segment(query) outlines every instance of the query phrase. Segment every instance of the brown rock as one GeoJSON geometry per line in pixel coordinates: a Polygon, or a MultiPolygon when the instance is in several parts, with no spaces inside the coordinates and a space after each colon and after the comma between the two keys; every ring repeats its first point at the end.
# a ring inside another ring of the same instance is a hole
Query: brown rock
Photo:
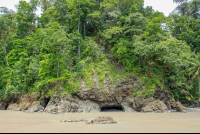
{"type": "Polygon", "coordinates": [[[161,101],[160,100],[156,100],[156,101],[149,103],[145,105],[141,108],[141,112],[166,112],[168,109],[166,105],[161,101]]]}
{"type": "Polygon", "coordinates": [[[19,105],[14,103],[15,104],[9,104],[9,105],[7,109],[7,110],[16,111],[22,111],[22,110],[19,105]]]}
{"type": "Polygon", "coordinates": [[[179,102],[176,102],[176,109],[178,112],[182,112],[185,113],[186,112],[186,108],[179,102]]]}
{"type": "Polygon", "coordinates": [[[92,119],[85,123],[88,124],[115,124],[118,122],[114,121],[115,120],[111,117],[107,116],[102,116],[98,117],[94,119],[92,119]]]}
{"type": "Polygon", "coordinates": [[[29,113],[40,112],[44,110],[44,107],[40,105],[40,102],[38,101],[34,101],[31,105],[27,111],[29,113]]]}

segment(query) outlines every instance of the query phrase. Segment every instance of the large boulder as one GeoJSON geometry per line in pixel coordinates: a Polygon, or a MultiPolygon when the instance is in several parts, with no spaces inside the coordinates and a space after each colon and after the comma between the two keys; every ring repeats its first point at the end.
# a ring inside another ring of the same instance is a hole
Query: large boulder
{"type": "Polygon", "coordinates": [[[51,98],[47,106],[44,111],[47,113],[57,114],[60,113],[69,113],[82,112],[89,113],[100,112],[100,107],[96,103],[92,103],[94,102],[87,100],[89,101],[83,101],[77,98],[73,98],[67,95],[66,95],[59,97],[60,96],[55,96],[51,98]]]}
{"type": "Polygon", "coordinates": [[[179,102],[176,102],[176,110],[179,112],[186,112],[186,108],[179,102]]]}
{"type": "Polygon", "coordinates": [[[154,101],[150,103],[148,103],[141,108],[141,112],[166,112],[168,109],[166,105],[161,101],[159,100],[155,100],[157,101],[154,101]]]}
{"type": "Polygon", "coordinates": [[[129,112],[135,112],[135,110],[133,110],[133,109],[129,103],[125,102],[124,102],[122,103],[121,104],[121,105],[123,109],[123,111],[128,113],[129,112]]]}
{"type": "Polygon", "coordinates": [[[9,105],[7,109],[7,110],[16,111],[22,111],[26,110],[30,107],[31,103],[30,100],[30,96],[26,95],[22,96],[21,97],[16,103],[14,103],[9,104],[9,105]]]}
{"type": "Polygon", "coordinates": [[[31,105],[27,111],[28,113],[32,113],[42,111],[44,110],[44,108],[40,103],[39,101],[34,101],[31,105]]]}
{"type": "Polygon", "coordinates": [[[14,111],[22,111],[22,110],[19,105],[15,103],[11,103],[11,105],[10,103],[7,109],[7,110],[14,111]]]}
{"type": "MultiPolygon", "coordinates": [[[[37,99],[38,93],[32,93],[34,94],[29,95],[31,94],[21,96],[17,101],[13,101],[13,102],[9,104],[7,110],[18,111],[25,111],[29,109],[32,105],[36,105],[35,104],[31,104],[36,101],[37,101],[37,99]]],[[[38,111],[36,110],[31,110],[34,111],[38,111]]]]}

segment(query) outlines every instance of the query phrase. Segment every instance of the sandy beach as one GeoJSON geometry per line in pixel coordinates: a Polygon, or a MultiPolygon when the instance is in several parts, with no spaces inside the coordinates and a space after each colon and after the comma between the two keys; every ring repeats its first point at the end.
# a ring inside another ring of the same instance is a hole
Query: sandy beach
{"type": "Polygon", "coordinates": [[[0,111],[0,133],[39,133],[37,132],[46,133],[99,133],[97,132],[106,133],[128,133],[145,132],[158,133],[162,132],[162,133],[166,132],[171,133],[191,133],[200,132],[200,112],[178,113],[123,113],[119,112],[89,113],[90,114],[82,113],[72,113],[61,115],[55,115],[43,113],[38,113],[30,114],[21,112],[5,111],[0,111]],[[100,125],[88,125],[84,122],[78,123],[65,123],[59,122],[64,119],[74,118],[79,119],[83,118],[84,119],[88,119],[93,118],[99,116],[112,116],[117,122],[118,120],[118,124],[100,125]]]}

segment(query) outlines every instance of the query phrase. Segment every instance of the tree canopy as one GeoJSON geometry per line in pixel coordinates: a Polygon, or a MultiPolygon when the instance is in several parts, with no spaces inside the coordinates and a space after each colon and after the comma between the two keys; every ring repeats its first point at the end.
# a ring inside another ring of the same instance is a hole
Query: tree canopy
{"type": "Polygon", "coordinates": [[[18,11],[15,12],[4,7],[0,8],[0,69],[1,74],[0,79],[0,99],[9,99],[15,94],[20,94],[32,92],[39,92],[43,94],[51,96],[55,93],[75,93],[80,87],[81,80],[87,80],[87,86],[91,86],[93,75],[98,75],[100,82],[109,77],[119,77],[123,74],[130,75],[136,75],[145,81],[145,95],[157,87],[167,91],[171,92],[175,99],[187,102],[191,101],[199,102],[199,78],[200,80],[199,65],[200,39],[200,0],[174,0],[178,5],[171,14],[167,18],[162,12],[156,11],[151,7],[144,7],[144,0],[31,0],[28,2],[20,0],[16,7],[18,11]],[[37,16],[36,13],[38,6],[43,10],[41,16],[37,16]]]}

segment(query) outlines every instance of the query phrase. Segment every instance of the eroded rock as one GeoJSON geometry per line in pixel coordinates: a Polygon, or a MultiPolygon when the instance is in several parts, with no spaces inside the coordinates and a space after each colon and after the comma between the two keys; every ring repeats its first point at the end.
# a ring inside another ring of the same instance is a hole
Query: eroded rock
{"type": "Polygon", "coordinates": [[[67,96],[69,95],[65,95],[60,97],[58,96],[56,96],[52,97],[47,106],[45,109],[45,112],[50,113],[68,113],[72,112],[70,113],[80,112],[91,113],[100,112],[100,108],[99,105],[90,101],[84,101],[77,99],[79,98],[74,98],[67,96]]]}
{"type": "Polygon", "coordinates": [[[155,101],[154,101],[150,103],[148,103],[141,108],[141,112],[167,112],[168,108],[167,107],[162,101],[158,100],[157,100],[155,101]]]}
{"type": "Polygon", "coordinates": [[[9,104],[9,105],[7,109],[7,110],[14,111],[22,111],[22,110],[18,104],[14,103],[15,104],[9,104]]]}
{"type": "Polygon", "coordinates": [[[44,108],[40,103],[39,101],[34,101],[27,111],[29,113],[40,112],[44,110],[44,108]]]}
{"type": "Polygon", "coordinates": [[[182,112],[185,113],[186,112],[186,108],[179,102],[176,102],[176,109],[178,112],[182,112]]]}
{"type": "Polygon", "coordinates": [[[115,124],[118,122],[114,121],[114,119],[112,117],[108,116],[102,116],[92,119],[89,120],[85,123],[88,124],[115,124]]]}

